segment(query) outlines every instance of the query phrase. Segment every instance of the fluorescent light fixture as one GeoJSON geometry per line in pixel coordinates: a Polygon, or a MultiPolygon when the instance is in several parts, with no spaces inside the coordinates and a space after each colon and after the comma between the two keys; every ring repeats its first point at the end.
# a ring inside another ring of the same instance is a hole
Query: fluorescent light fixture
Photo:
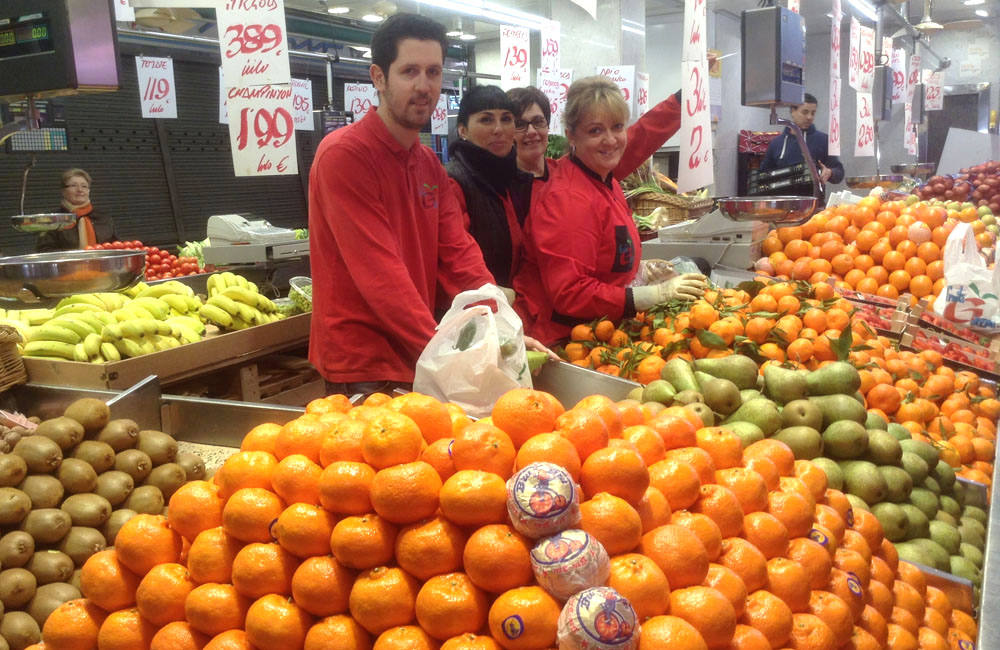
{"type": "Polygon", "coordinates": [[[497,23],[526,27],[530,29],[540,30],[543,24],[547,22],[546,18],[482,0],[418,0],[419,4],[424,4],[466,15],[485,18],[497,23]]]}
{"type": "Polygon", "coordinates": [[[849,4],[859,13],[864,17],[872,21],[877,21],[878,18],[876,8],[867,0],[849,0],[849,4]]]}
{"type": "Polygon", "coordinates": [[[375,14],[367,14],[362,17],[363,21],[374,23],[378,23],[383,21],[385,17],[375,14]]]}
{"type": "Polygon", "coordinates": [[[989,16],[989,12],[987,10],[983,9],[979,9],[974,12],[976,16],[983,17],[987,17],[989,16]]]}
{"type": "Polygon", "coordinates": [[[463,32],[460,30],[454,30],[446,33],[447,38],[448,37],[455,38],[459,37],[463,35],[463,32]]]}
{"type": "Polygon", "coordinates": [[[832,19],[833,18],[833,14],[831,13],[827,13],[826,15],[827,17],[832,19]]]}
{"type": "Polygon", "coordinates": [[[459,39],[465,41],[471,41],[476,39],[477,38],[475,34],[463,34],[459,36],[459,39]]]}
{"type": "Polygon", "coordinates": [[[963,0],[963,4],[967,6],[975,6],[985,4],[985,0],[963,0]]]}
{"type": "Polygon", "coordinates": [[[350,8],[343,6],[338,6],[334,7],[329,7],[327,11],[331,14],[345,14],[350,12],[350,8]]]}
{"type": "Polygon", "coordinates": [[[640,36],[645,36],[646,32],[643,30],[623,25],[622,24],[621,31],[636,34],[640,36]]]}

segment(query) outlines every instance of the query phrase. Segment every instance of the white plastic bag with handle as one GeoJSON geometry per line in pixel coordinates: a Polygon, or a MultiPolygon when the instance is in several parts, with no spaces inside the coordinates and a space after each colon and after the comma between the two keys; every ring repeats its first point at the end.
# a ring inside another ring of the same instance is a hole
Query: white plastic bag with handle
{"type": "Polygon", "coordinates": [[[985,260],[979,253],[972,227],[970,223],[959,223],[947,239],[942,256],[946,286],[933,304],[934,312],[958,324],[978,330],[993,332],[1000,331],[1000,264],[993,270],[988,269],[985,260]]]}
{"type": "Polygon", "coordinates": [[[509,390],[520,387],[533,388],[528,364],[521,319],[509,305],[498,287],[488,284],[474,290],[464,292],[456,296],[451,307],[442,319],[435,334],[418,359],[414,381],[414,391],[457,404],[473,417],[487,417],[497,399],[509,390]]]}

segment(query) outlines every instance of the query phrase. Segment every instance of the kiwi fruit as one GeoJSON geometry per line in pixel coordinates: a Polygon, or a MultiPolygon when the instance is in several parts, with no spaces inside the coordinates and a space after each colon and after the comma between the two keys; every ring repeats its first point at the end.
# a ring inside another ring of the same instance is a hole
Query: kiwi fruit
{"type": "Polygon", "coordinates": [[[168,502],[173,493],[187,482],[187,475],[183,468],[177,463],[166,463],[153,469],[144,481],[144,485],[154,485],[160,489],[164,499],[168,502]]]}
{"type": "Polygon", "coordinates": [[[88,435],[93,435],[99,432],[110,422],[110,410],[106,403],[98,399],[92,398],[81,398],[70,404],[64,412],[64,416],[72,419],[82,425],[88,435]]]}
{"type": "Polygon", "coordinates": [[[32,509],[53,508],[58,507],[63,498],[65,490],[62,484],[56,477],[47,475],[32,475],[26,477],[17,488],[27,494],[32,504],[32,509]]]}
{"type": "Polygon", "coordinates": [[[0,454],[0,487],[10,487],[15,486],[22,481],[27,474],[27,465],[24,459],[18,455],[10,454],[0,454]]]}
{"type": "Polygon", "coordinates": [[[34,552],[35,546],[34,540],[28,532],[20,531],[12,531],[0,537],[0,567],[7,568],[13,568],[22,567],[30,558],[34,552]]]}
{"type": "Polygon", "coordinates": [[[107,443],[94,440],[85,440],[79,444],[73,452],[72,457],[80,459],[90,464],[98,475],[112,468],[116,458],[114,449],[107,443]]]}
{"type": "Polygon", "coordinates": [[[206,468],[204,462],[200,456],[191,452],[182,451],[177,454],[176,463],[184,469],[188,481],[203,480],[206,476],[206,468]]]}
{"type": "Polygon", "coordinates": [[[141,482],[147,477],[152,469],[152,462],[149,456],[143,452],[137,449],[128,449],[118,453],[115,458],[114,469],[125,473],[132,477],[135,482],[141,482]]]}
{"type": "Polygon", "coordinates": [[[57,469],[63,458],[62,451],[58,444],[49,438],[39,435],[33,435],[21,439],[14,447],[12,453],[23,458],[30,472],[40,474],[50,473],[57,469]]]}
{"type": "Polygon", "coordinates": [[[74,572],[71,578],[67,583],[82,592],[81,580],[81,576],[82,570],[78,568],[74,572]]]}
{"type": "Polygon", "coordinates": [[[136,511],[125,508],[113,511],[105,525],[100,529],[106,540],[107,546],[113,546],[119,530],[127,521],[138,514],[136,511]]]}
{"type": "Polygon", "coordinates": [[[91,527],[74,526],[58,545],[59,550],[71,558],[77,568],[81,567],[92,555],[105,549],[107,545],[103,532],[91,527]]]}
{"type": "Polygon", "coordinates": [[[7,526],[19,523],[30,511],[32,507],[31,499],[22,491],[16,488],[10,487],[0,488],[0,526],[7,526]]]}
{"type": "Polygon", "coordinates": [[[63,582],[70,579],[75,568],[73,560],[66,554],[57,550],[42,550],[34,553],[24,568],[32,573],[36,579],[38,586],[57,582],[63,582]]]}
{"type": "Polygon", "coordinates": [[[60,508],[70,516],[73,526],[85,526],[96,528],[104,524],[112,510],[112,505],[108,500],[97,494],[88,493],[73,495],[65,499],[60,508]]]}
{"type": "Polygon", "coordinates": [[[164,507],[164,498],[159,488],[151,485],[146,485],[135,488],[123,504],[124,507],[142,514],[161,514],[164,507]]]}
{"type": "Polygon", "coordinates": [[[80,590],[76,587],[65,582],[57,582],[39,586],[36,590],[35,595],[28,604],[26,610],[39,626],[43,626],[45,621],[54,610],[64,603],[82,597],[80,590]]]}
{"type": "Polygon", "coordinates": [[[138,424],[131,420],[127,419],[117,419],[107,423],[97,434],[96,440],[109,444],[117,453],[127,449],[134,448],[138,440],[139,430],[138,424]]]}
{"type": "Polygon", "coordinates": [[[11,609],[19,609],[33,598],[37,584],[37,580],[31,572],[24,568],[12,568],[0,572],[0,600],[9,614],[11,609]]]}
{"type": "Polygon", "coordinates": [[[178,451],[178,445],[175,439],[171,436],[165,433],[153,430],[141,430],[138,436],[137,449],[147,454],[155,467],[167,463],[171,463],[175,461],[178,451]]]}
{"type": "Polygon", "coordinates": [[[97,477],[96,486],[94,493],[103,497],[113,506],[117,506],[126,500],[134,487],[134,480],[130,475],[122,471],[112,470],[103,473],[97,477]]]}
{"type": "Polygon", "coordinates": [[[92,466],[84,460],[76,458],[65,458],[58,469],[56,476],[63,485],[67,493],[73,494],[93,492],[97,486],[98,475],[92,466]]]}
{"type": "Polygon", "coordinates": [[[40,626],[30,614],[20,611],[13,611],[6,614],[0,622],[0,636],[8,643],[10,650],[22,650],[41,641],[40,626]]]}
{"type": "Polygon", "coordinates": [[[44,421],[35,429],[34,434],[46,437],[58,444],[61,449],[66,450],[71,448],[83,440],[84,436],[84,427],[76,420],[65,417],[58,417],[44,421]]]}
{"type": "Polygon", "coordinates": [[[69,514],[59,509],[50,508],[33,510],[21,523],[21,529],[29,533],[34,539],[37,544],[54,544],[60,541],[70,530],[72,522],[69,514]]]}

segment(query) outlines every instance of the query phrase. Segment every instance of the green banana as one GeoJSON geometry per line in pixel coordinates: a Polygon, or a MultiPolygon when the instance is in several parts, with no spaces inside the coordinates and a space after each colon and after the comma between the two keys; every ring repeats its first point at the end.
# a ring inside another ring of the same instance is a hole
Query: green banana
{"type": "Polygon", "coordinates": [[[51,325],[47,324],[38,327],[29,334],[29,342],[48,341],[54,341],[66,343],[74,345],[80,342],[81,338],[77,332],[71,329],[57,325],[51,325]]]}
{"type": "Polygon", "coordinates": [[[212,304],[204,304],[199,311],[199,315],[221,327],[227,328],[233,325],[233,317],[226,311],[212,304]]]}
{"type": "Polygon", "coordinates": [[[74,360],[75,344],[58,341],[48,340],[32,341],[25,344],[21,353],[26,356],[51,357],[55,357],[70,360],[74,360]]]}
{"type": "Polygon", "coordinates": [[[169,305],[163,301],[157,298],[143,297],[138,297],[129,305],[131,309],[137,306],[141,307],[150,313],[156,320],[161,320],[168,317],[169,305]]]}
{"type": "Polygon", "coordinates": [[[102,342],[100,348],[100,355],[107,361],[120,361],[122,356],[114,344],[107,342],[102,342]]]}

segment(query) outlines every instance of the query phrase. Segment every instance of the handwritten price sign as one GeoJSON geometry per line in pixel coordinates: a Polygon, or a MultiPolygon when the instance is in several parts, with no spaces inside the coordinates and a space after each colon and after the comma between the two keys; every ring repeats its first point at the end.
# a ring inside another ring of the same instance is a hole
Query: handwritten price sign
{"type": "Polygon", "coordinates": [[[909,66],[907,76],[906,99],[907,105],[911,105],[914,95],[916,85],[920,82],[921,56],[917,54],[913,54],[910,58],[909,66]]]}
{"type": "Polygon", "coordinates": [[[841,22],[839,14],[834,13],[831,22],[831,63],[830,70],[831,78],[841,79],[841,22]]]}
{"type": "Polygon", "coordinates": [[[710,185],[714,182],[714,160],[708,90],[708,69],[707,60],[693,62],[687,61],[682,62],[682,93],[683,103],[681,115],[680,146],[678,191],[683,193],[710,185]]]}
{"type": "Polygon", "coordinates": [[[504,91],[516,87],[529,85],[529,71],[530,31],[526,28],[503,25],[500,29],[501,80],[500,85],[504,91]]]}
{"type": "Polygon", "coordinates": [[[875,137],[871,93],[857,93],[856,100],[857,109],[855,147],[855,157],[869,157],[874,156],[874,141],[875,137]]]}
{"type": "Polygon", "coordinates": [[[540,32],[540,45],[541,71],[555,74],[560,66],[560,22],[551,20],[543,23],[540,32]]]}
{"type": "Polygon", "coordinates": [[[855,90],[859,89],[860,72],[861,68],[860,35],[861,24],[856,18],[852,16],[850,24],[849,43],[849,86],[855,90]]]}
{"type": "Polygon", "coordinates": [[[640,72],[637,76],[637,85],[636,100],[638,115],[641,116],[648,112],[650,105],[649,91],[650,83],[650,78],[649,74],[640,72]]]}
{"type": "Polygon", "coordinates": [[[436,106],[431,117],[431,133],[435,135],[448,135],[448,95],[442,92],[439,96],[436,106]]]}
{"type": "Polygon", "coordinates": [[[904,146],[908,154],[913,155],[917,155],[917,124],[911,124],[911,104],[906,104],[904,108],[904,146]]]}
{"type": "Polygon", "coordinates": [[[925,70],[923,74],[924,78],[924,86],[925,90],[924,107],[925,111],[943,110],[943,73],[925,70]]]}
{"type": "Polygon", "coordinates": [[[366,115],[368,111],[378,107],[378,96],[377,91],[373,84],[345,83],[344,88],[344,110],[353,112],[355,122],[359,121],[366,115]]]}
{"type": "Polygon", "coordinates": [[[292,115],[296,130],[314,130],[315,125],[313,117],[312,90],[312,81],[307,79],[305,80],[292,78],[292,85],[293,92],[292,103],[292,115]]]}
{"type": "Polygon", "coordinates": [[[840,120],[841,98],[841,80],[838,78],[831,78],[829,105],[828,154],[832,156],[839,156],[841,153],[841,137],[840,120]]]}
{"type": "Polygon", "coordinates": [[[177,118],[177,111],[172,58],[165,58],[136,56],[136,62],[142,113],[143,118],[177,118]]]}
{"type": "Polygon", "coordinates": [[[228,103],[231,117],[229,126],[235,172],[236,176],[246,176],[292,174],[298,174],[295,138],[295,126],[293,114],[293,89],[289,84],[270,86],[247,86],[228,89],[228,103]]]}
{"type": "Polygon", "coordinates": [[[629,114],[634,117],[635,113],[635,65],[627,65],[625,66],[598,66],[596,69],[596,74],[607,78],[619,87],[624,97],[629,109],[629,114]]]}
{"type": "Polygon", "coordinates": [[[706,58],[707,14],[707,0],[685,0],[684,21],[682,36],[683,40],[682,55],[682,61],[687,62],[699,61],[706,58]]]}
{"type": "Polygon", "coordinates": [[[859,73],[858,83],[860,92],[871,92],[874,84],[875,54],[875,29],[861,26],[860,32],[859,73]]]}
{"type": "Polygon", "coordinates": [[[906,52],[901,48],[891,49],[890,64],[891,72],[893,76],[893,83],[892,102],[895,104],[901,102],[905,96],[906,84],[906,52]]]}
{"type": "Polygon", "coordinates": [[[230,84],[244,86],[291,83],[284,13],[283,0],[224,0],[223,6],[216,10],[224,74],[230,84]]]}
{"type": "Polygon", "coordinates": [[[134,10],[129,3],[129,0],[114,0],[114,4],[116,17],[116,21],[131,22],[135,20],[135,15],[134,10]]]}

